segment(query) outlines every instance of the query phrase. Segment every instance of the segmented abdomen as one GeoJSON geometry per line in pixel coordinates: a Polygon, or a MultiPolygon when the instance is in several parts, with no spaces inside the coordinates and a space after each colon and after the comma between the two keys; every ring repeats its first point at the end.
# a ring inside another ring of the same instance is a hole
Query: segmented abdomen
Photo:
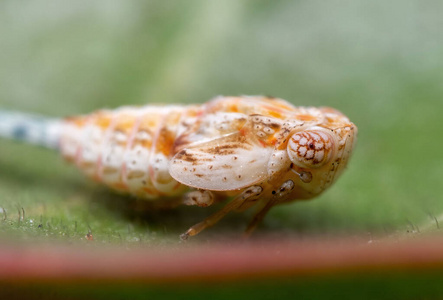
{"type": "Polygon", "coordinates": [[[64,157],[73,162],[89,176],[107,185],[116,190],[126,192],[142,198],[155,198],[162,195],[171,196],[183,193],[186,187],[174,180],[169,174],[169,160],[174,154],[174,142],[177,136],[186,129],[186,125],[194,119],[200,112],[200,106],[147,106],[145,107],[123,107],[113,111],[107,110],[102,110],[89,115],[69,118],[64,123],[60,141],[60,148],[64,157]]]}

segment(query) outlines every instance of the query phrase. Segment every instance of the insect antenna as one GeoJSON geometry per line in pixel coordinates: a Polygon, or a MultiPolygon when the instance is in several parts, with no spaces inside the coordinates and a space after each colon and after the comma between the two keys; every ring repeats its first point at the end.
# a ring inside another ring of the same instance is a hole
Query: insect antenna
{"type": "Polygon", "coordinates": [[[310,172],[304,171],[300,172],[300,173],[293,169],[291,169],[291,171],[298,175],[300,179],[301,180],[306,183],[308,183],[312,181],[312,174],[310,172]]]}

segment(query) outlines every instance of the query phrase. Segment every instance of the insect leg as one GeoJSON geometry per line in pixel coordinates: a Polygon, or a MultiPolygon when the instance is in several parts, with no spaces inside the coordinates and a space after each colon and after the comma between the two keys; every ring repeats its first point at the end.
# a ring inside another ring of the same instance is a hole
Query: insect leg
{"type": "Polygon", "coordinates": [[[292,180],[288,180],[282,184],[273,197],[266,203],[264,207],[255,214],[244,233],[244,237],[248,237],[255,229],[261,222],[266,215],[273,206],[281,202],[284,198],[287,195],[294,189],[295,185],[292,180]]]}
{"type": "Polygon", "coordinates": [[[186,240],[189,236],[193,236],[197,234],[207,228],[215,224],[231,211],[239,207],[244,201],[252,199],[254,197],[258,197],[263,191],[262,187],[258,186],[252,186],[244,191],[230,202],[224,207],[219,211],[210,216],[201,222],[196,224],[188,229],[188,230],[179,237],[183,240],[186,240]]]}
{"type": "Polygon", "coordinates": [[[197,191],[192,191],[185,194],[183,198],[183,204],[188,205],[196,205],[200,207],[206,207],[212,205],[214,202],[215,197],[213,193],[209,191],[205,190],[195,190],[197,191]]]}
{"type": "Polygon", "coordinates": [[[244,235],[245,238],[250,236],[251,234],[261,222],[268,212],[277,202],[277,197],[273,197],[272,199],[268,201],[264,207],[256,213],[251,221],[248,225],[247,229],[245,230],[244,235]]]}

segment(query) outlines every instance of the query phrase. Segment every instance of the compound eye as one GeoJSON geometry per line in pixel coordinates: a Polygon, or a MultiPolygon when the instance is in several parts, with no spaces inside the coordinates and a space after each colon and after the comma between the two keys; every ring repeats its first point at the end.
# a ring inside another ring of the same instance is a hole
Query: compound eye
{"type": "Polygon", "coordinates": [[[287,150],[289,157],[294,164],[302,168],[317,168],[326,164],[331,158],[333,151],[333,140],[328,133],[318,130],[307,130],[302,132],[296,133],[289,139],[287,150]]]}

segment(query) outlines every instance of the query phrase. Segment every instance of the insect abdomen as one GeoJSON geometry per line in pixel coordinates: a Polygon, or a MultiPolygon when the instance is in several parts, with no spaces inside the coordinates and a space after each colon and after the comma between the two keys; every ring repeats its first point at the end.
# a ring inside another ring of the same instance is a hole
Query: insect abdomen
{"type": "Polygon", "coordinates": [[[144,198],[155,198],[162,195],[170,196],[182,193],[186,187],[174,180],[169,174],[169,161],[173,154],[174,142],[181,129],[180,125],[182,120],[198,113],[198,107],[172,106],[148,106],[144,107],[124,107],[113,111],[103,110],[89,115],[70,118],[66,120],[60,142],[60,148],[63,156],[72,161],[89,176],[107,185],[116,190],[129,193],[144,198]]]}

